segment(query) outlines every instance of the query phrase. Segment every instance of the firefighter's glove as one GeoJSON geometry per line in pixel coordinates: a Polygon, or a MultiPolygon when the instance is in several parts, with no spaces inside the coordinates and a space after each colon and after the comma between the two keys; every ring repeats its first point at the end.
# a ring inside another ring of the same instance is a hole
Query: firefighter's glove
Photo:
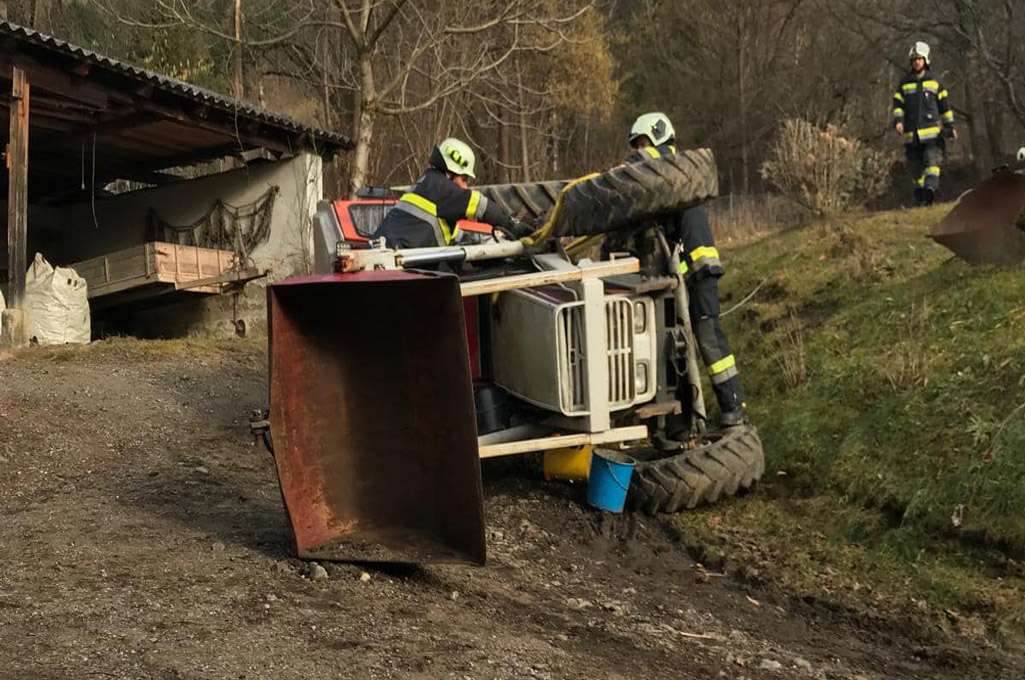
{"type": "Polygon", "coordinates": [[[534,233],[535,227],[529,223],[515,218],[511,218],[508,231],[513,238],[518,239],[527,237],[534,233]]]}

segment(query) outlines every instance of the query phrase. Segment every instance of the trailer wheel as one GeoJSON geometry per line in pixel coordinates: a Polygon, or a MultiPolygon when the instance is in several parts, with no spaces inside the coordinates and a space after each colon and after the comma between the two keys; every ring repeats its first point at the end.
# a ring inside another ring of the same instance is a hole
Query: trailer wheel
{"type": "Polygon", "coordinates": [[[632,508],[651,514],[660,512],[673,513],[716,502],[724,496],[732,496],[743,490],[751,488],[764,472],[764,456],[761,441],[754,426],[746,424],[710,434],[702,446],[678,454],[647,459],[639,453],[630,487],[629,500],[632,508]]]}
{"type": "MultiPolygon", "coordinates": [[[[708,149],[697,149],[615,167],[571,187],[566,193],[560,218],[554,236],[583,236],[609,232],[667,216],[718,195],[717,167],[713,153],[708,149]]],[[[536,219],[549,213],[568,181],[484,185],[477,190],[516,217],[536,219]]]]}

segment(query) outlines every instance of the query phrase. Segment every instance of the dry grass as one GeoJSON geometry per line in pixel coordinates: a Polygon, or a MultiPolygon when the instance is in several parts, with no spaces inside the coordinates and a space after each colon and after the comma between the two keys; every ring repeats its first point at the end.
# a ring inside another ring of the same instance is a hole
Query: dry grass
{"type": "Polygon", "coordinates": [[[787,317],[780,326],[780,333],[774,341],[776,351],[774,355],[785,387],[789,389],[796,389],[807,382],[807,360],[802,321],[794,309],[790,309],[787,317]]]}
{"type": "Polygon", "coordinates": [[[884,248],[870,238],[862,231],[848,223],[823,223],[819,228],[820,233],[829,245],[827,252],[829,258],[842,260],[845,273],[852,279],[859,282],[869,282],[881,280],[894,271],[894,266],[891,260],[886,256],[884,248]]]}
{"type": "Polygon", "coordinates": [[[895,393],[928,387],[929,377],[933,369],[927,353],[921,345],[921,339],[928,334],[931,307],[926,300],[919,304],[913,304],[908,312],[899,314],[897,324],[900,339],[886,355],[885,359],[881,364],[881,369],[886,380],[895,393]]]}
{"type": "Polygon", "coordinates": [[[800,226],[806,221],[807,211],[782,196],[771,194],[740,195],[730,194],[716,199],[708,203],[710,223],[717,242],[720,246],[735,247],[750,243],[763,237],[800,226]]]}

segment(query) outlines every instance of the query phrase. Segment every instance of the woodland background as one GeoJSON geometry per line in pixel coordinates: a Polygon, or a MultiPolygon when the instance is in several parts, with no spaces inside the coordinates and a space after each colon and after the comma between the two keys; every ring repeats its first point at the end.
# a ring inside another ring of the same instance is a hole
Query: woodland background
{"type": "Polygon", "coordinates": [[[718,156],[723,195],[762,195],[775,184],[764,170],[785,120],[803,120],[884,154],[895,177],[900,173],[901,143],[890,127],[891,93],[906,66],[909,44],[923,39],[932,45],[935,72],[950,91],[962,137],[950,150],[951,167],[974,180],[1012,157],[1025,138],[1025,6],[1014,0],[480,0],[472,3],[417,0],[0,0],[0,16],[103,53],[351,136],[358,146],[329,169],[325,193],[342,195],[363,184],[403,184],[418,176],[431,145],[449,134],[469,140],[479,151],[478,181],[488,183],[574,176],[618,162],[625,154],[626,131],[637,113],[662,109],[672,118],[683,146],[711,146],[718,156]]]}

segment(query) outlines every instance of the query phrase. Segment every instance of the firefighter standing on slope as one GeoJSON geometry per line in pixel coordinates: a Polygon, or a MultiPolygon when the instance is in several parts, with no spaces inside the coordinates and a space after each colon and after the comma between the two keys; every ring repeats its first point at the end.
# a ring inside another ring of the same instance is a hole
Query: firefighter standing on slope
{"type": "Polygon", "coordinates": [[[932,74],[930,67],[930,46],[923,42],[916,42],[909,52],[910,70],[901,82],[893,96],[893,125],[897,133],[903,137],[908,167],[915,185],[914,194],[916,205],[931,205],[939,185],[946,136],[956,140],[954,125],[954,115],[949,103],[948,92],[932,74]]]}
{"type": "MultiPolygon", "coordinates": [[[[718,279],[725,273],[712,235],[707,211],[703,205],[685,210],[667,223],[665,230],[668,242],[681,245],[681,268],[687,288],[692,326],[700,353],[707,367],[720,411],[720,424],[725,427],[740,425],[746,420],[744,409],[743,394],[735,358],[730,348],[719,318],[720,306],[718,291],[718,279]]],[[[632,163],[676,153],[675,131],[667,116],[661,113],[648,113],[639,117],[631,128],[628,141],[634,152],[626,160],[632,163]]]]}
{"type": "Polygon", "coordinates": [[[378,237],[384,237],[389,248],[398,249],[453,245],[461,235],[456,223],[462,219],[484,222],[514,237],[527,236],[533,229],[513,218],[479,192],[468,189],[469,180],[475,178],[475,156],[469,145],[457,139],[447,138],[431,151],[428,167],[411,191],[403,195],[386,216],[377,233],[378,237]]]}

